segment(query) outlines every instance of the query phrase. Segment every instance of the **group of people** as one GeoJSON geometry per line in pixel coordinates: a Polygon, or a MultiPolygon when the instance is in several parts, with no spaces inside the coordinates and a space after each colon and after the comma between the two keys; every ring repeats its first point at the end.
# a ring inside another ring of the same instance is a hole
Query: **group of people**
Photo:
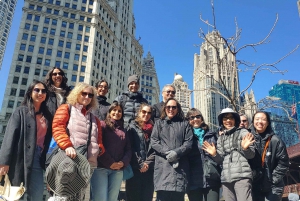
{"type": "MultiPolygon", "coordinates": [[[[191,201],[217,201],[220,197],[220,187],[223,186],[223,195],[226,201],[260,201],[264,200],[277,201],[281,200],[284,185],[283,178],[289,166],[289,161],[285,145],[279,137],[273,133],[269,113],[261,111],[256,112],[252,119],[252,128],[249,128],[249,119],[244,115],[240,115],[229,108],[223,109],[218,118],[220,128],[218,132],[211,132],[202,115],[201,111],[195,108],[190,109],[185,116],[179,103],[174,97],[177,91],[173,85],[165,85],[162,92],[163,101],[151,106],[139,91],[139,77],[135,75],[128,76],[128,90],[117,97],[112,103],[108,103],[106,96],[109,90],[109,83],[104,80],[97,82],[95,87],[84,83],[79,83],[71,90],[67,83],[67,79],[62,69],[54,67],[47,75],[44,81],[33,81],[26,92],[22,105],[13,112],[7,125],[0,153],[0,175],[8,174],[12,185],[19,185],[22,181],[26,189],[24,199],[30,201],[43,200],[45,163],[51,140],[55,141],[62,152],[72,161],[79,157],[78,146],[87,145],[86,159],[91,173],[87,183],[77,195],[63,196],[49,183],[49,189],[54,197],[72,200],[117,201],[125,169],[131,168],[134,176],[126,180],[126,200],[131,201],[152,201],[154,191],[156,191],[156,201],[183,201],[186,193],[191,201]],[[92,189],[90,194],[87,189],[92,189]]],[[[46,172],[54,165],[49,165],[46,172]]]]}

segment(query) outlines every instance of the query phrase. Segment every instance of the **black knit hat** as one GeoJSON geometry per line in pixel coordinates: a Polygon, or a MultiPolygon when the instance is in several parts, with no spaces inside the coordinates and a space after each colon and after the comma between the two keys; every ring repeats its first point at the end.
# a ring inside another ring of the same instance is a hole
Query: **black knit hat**
{"type": "Polygon", "coordinates": [[[139,85],[139,77],[136,75],[132,75],[128,77],[128,81],[127,85],[128,87],[130,83],[133,82],[133,81],[138,83],[139,85]]]}

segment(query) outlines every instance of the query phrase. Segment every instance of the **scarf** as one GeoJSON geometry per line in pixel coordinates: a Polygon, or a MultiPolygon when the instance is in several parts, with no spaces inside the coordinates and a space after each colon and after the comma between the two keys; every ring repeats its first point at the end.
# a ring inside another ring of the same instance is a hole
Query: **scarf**
{"type": "Polygon", "coordinates": [[[142,129],[142,130],[144,134],[144,137],[147,141],[149,139],[153,129],[153,125],[150,123],[145,123],[142,129]]]}
{"type": "Polygon", "coordinates": [[[193,128],[194,132],[194,134],[198,139],[201,146],[202,146],[204,137],[204,133],[205,131],[201,128],[193,128]]]}

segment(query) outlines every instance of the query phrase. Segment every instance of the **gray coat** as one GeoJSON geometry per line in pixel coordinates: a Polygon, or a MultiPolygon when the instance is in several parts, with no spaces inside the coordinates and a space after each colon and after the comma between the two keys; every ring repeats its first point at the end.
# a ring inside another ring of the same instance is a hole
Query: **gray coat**
{"type": "MultiPolygon", "coordinates": [[[[0,165],[9,165],[9,169],[8,173],[11,183],[15,186],[19,186],[22,181],[24,185],[27,189],[28,188],[31,171],[36,144],[36,131],[37,133],[36,125],[36,121],[35,116],[30,114],[28,107],[22,106],[17,108],[11,116],[8,122],[0,152],[0,165]]],[[[40,162],[42,167],[44,167],[45,161],[45,157],[48,150],[50,141],[52,136],[51,120],[47,121],[48,125],[48,128],[44,143],[44,149],[42,153],[40,162]]]]}
{"type": "Polygon", "coordinates": [[[167,191],[186,192],[187,190],[189,174],[189,164],[187,154],[191,150],[192,146],[193,133],[191,128],[187,121],[180,120],[176,116],[170,120],[168,119],[163,120],[159,119],[155,122],[154,128],[152,132],[151,139],[151,146],[156,152],[155,158],[154,173],[154,183],[155,191],[164,190],[162,191],[167,191]],[[179,164],[178,168],[173,168],[172,163],[168,162],[166,158],[166,152],[172,150],[173,150],[177,153],[179,164]]]}
{"type": "Polygon", "coordinates": [[[245,129],[238,129],[234,128],[226,132],[219,137],[217,143],[217,155],[213,159],[219,164],[223,165],[223,169],[221,175],[221,183],[229,183],[243,179],[247,179],[247,178],[252,180],[252,171],[247,159],[253,158],[255,154],[255,149],[253,144],[246,150],[242,150],[241,144],[242,138],[249,132],[245,129]],[[237,143],[234,143],[235,139],[237,139],[237,143]],[[233,146],[236,145],[237,147],[233,146]]]}

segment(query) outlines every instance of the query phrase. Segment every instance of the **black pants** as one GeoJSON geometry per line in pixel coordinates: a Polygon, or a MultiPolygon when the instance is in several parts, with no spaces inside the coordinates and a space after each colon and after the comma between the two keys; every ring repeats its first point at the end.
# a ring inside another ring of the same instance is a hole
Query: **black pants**
{"type": "Polygon", "coordinates": [[[151,169],[144,173],[142,173],[138,170],[133,169],[134,175],[132,178],[126,181],[126,195],[127,201],[152,201],[153,197],[154,190],[153,177],[153,170],[151,170],[151,169]]]}
{"type": "Polygon", "coordinates": [[[220,188],[216,187],[214,188],[198,188],[194,190],[189,191],[188,195],[189,201],[219,201],[219,194],[220,188]]]}
{"type": "Polygon", "coordinates": [[[184,197],[185,193],[183,192],[167,191],[157,191],[157,196],[156,201],[184,201],[184,197]]]}

